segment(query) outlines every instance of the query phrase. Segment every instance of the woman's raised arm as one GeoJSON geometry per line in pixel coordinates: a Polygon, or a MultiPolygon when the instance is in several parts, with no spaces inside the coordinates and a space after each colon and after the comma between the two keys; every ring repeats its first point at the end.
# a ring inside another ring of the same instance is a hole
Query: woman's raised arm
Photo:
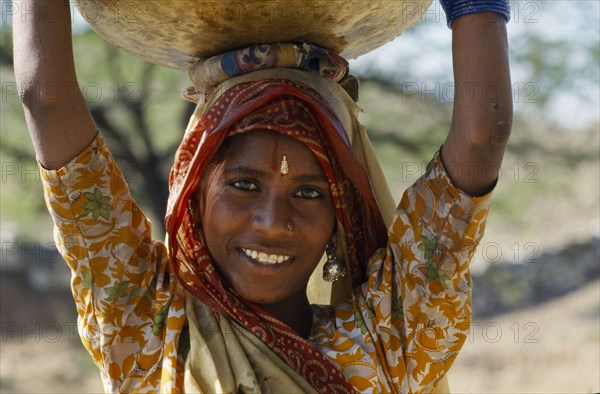
{"type": "Polygon", "coordinates": [[[512,125],[512,100],[510,74],[508,60],[508,48],[505,18],[497,13],[486,12],[467,15],[458,18],[452,23],[454,76],[456,87],[451,129],[442,149],[442,159],[448,173],[455,186],[472,195],[482,195],[490,191],[496,181],[512,125]]]}
{"type": "Polygon", "coordinates": [[[19,94],[24,107],[27,124],[36,153],[37,159],[46,169],[56,169],[62,167],[88,146],[96,134],[96,127],[78,87],[74,65],[72,47],[70,6],[68,0],[22,0],[13,2],[14,66],[19,94]]]}

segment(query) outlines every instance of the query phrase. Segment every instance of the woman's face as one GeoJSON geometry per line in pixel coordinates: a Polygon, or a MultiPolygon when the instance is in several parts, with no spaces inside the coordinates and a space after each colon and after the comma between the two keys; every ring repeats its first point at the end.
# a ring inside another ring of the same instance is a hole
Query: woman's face
{"type": "Polygon", "coordinates": [[[260,131],[232,137],[230,142],[219,163],[209,171],[205,180],[202,202],[200,206],[202,231],[209,251],[221,273],[233,288],[246,300],[261,304],[271,304],[306,291],[306,286],[311,274],[316,267],[333,232],[335,215],[329,184],[323,171],[312,152],[303,144],[289,137],[274,132],[260,131]],[[284,175],[280,169],[283,156],[287,158],[288,172],[284,175]]]}

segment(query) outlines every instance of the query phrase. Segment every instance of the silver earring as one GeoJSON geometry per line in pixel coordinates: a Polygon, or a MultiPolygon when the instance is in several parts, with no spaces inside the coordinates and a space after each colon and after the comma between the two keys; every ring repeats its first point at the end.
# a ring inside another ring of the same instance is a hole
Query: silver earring
{"type": "Polygon", "coordinates": [[[327,260],[323,267],[323,280],[330,282],[336,281],[346,276],[347,270],[345,264],[337,259],[337,247],[334,237],[326,246],[326,250],[327,260]]]}
{"type": "Polygon", "coordinates": [[[293,231],[295,227],[295,226],[292,220],[290,220],[292,219],[288,220],[286,224],[288,229],[291,231],[293,231]]]}

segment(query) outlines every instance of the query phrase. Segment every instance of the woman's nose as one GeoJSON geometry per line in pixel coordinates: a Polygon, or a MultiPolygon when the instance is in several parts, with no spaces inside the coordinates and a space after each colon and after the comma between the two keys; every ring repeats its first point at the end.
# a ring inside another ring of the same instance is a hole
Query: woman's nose
{"type": "Polygon", "coordinates": [[[272,237],[277,237],[285,235],[289,236],[291,232],[289,223],[293,222],[293,209],[288,199],[276,193],[272,193],[265,196],[254,208],[252,223],[252,227],[256,230],[272,237]]]}

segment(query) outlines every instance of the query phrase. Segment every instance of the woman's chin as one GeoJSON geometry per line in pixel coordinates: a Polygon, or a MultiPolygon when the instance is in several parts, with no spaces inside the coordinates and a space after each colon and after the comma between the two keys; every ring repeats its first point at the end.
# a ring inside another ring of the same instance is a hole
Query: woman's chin
{"type": "Polygon", "coordinates": [[[269,305],[277,303],[283,299],[284,299],[284,295],[274,294],[271,292],[265,292],[264,289],[260,292],[253,291],[249,292],[242,289],[236,289],[239,295],[245,300],[252,303],[260,305],[269,305]]]}
{"type": "Polygon", "coordinates": [[[277,304],[283,305],[284,303],[289,302],[290,306],[298,300],[298,298],[302,299],[306,294],[306,287],[302,287],[299,289],[292,288],[289,283],[282,283],[275,281],[267,281],[263,282],[255,282],[250,286],[248,286],[248,281],[243,284],[235,283],[233,287],[240,297],[246,301],[262,306],[266,309],[277,304]]]}

